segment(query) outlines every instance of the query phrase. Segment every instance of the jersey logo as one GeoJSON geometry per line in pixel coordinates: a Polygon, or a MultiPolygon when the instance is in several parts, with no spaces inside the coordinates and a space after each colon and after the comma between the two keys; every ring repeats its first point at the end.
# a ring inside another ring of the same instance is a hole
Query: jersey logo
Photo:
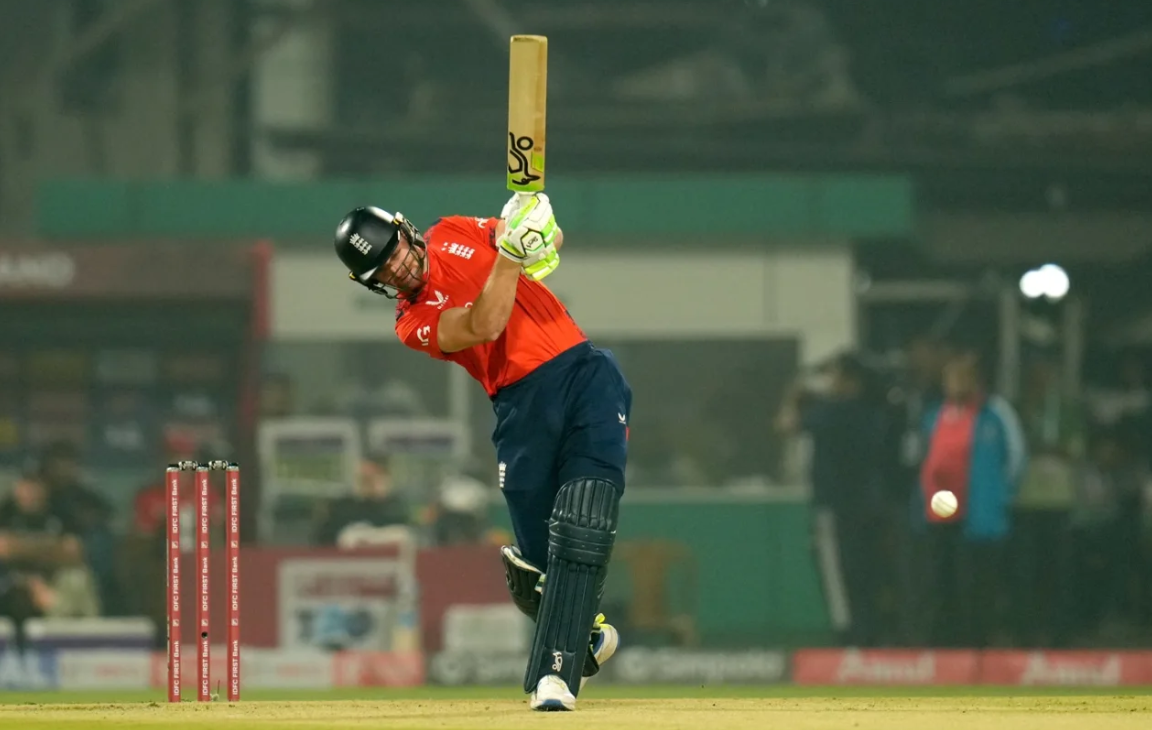
{"type": "Polygon", "coordinates": [[[486,219],[478,217],[475,220],[479,228],[484,228],[486,224],[486,219]]]}
{"type": "Polygon", "coordinates": [[[371,250],[371,245],[362,237],[358,233],[353,233],[350,238],[350,242],[353,247],[363,255],[368,255],[371,250]]]}
{"type": "Polygon", "coordinates": [[[435,300],[431,300],[424,302],[427,305],[436,307],[437,309],[442,310],[448,302],[449,297],[438,290],[434,290],[435,300]]]}
{"type": "Polygon", "coordinates": [[[428,324],[416,330],[416,335],[422,346],[427,347],[430,343],[430,332],[431,328],[428,324]]]}
{"type": "Polygon", "coordinates": [[[442,246],[442,250],[446,251],[451,254],[466,259],[471,259],[475,251],[474,248],[466,246],[453,242],[445,242],[442,246]]]}

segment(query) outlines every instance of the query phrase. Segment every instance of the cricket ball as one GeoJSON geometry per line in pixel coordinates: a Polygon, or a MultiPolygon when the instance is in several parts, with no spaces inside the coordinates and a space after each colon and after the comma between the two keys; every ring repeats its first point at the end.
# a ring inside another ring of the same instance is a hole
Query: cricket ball
{"type": "Polygon", "coordinates": [[[939,517],[944,518],[950,517],[958,510],[958,500],[955,494],[948,490],[941,490],[932,495],[930,504],[932,512],[939,517]]]}

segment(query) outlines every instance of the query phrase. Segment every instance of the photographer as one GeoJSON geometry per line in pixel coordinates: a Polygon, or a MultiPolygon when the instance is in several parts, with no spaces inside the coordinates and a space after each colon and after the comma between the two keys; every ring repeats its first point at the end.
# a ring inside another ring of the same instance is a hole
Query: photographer
{"type": "Polygon", "coordinates": [[[842,354],[823,369],[829,377],[829,387],[825,394],[815,394],[798,384],[790,391],[776,424],[785,433],[808,432],[812,442],[811,475],[815,513],[816,548],[833,625],[842,632],[842,641],[853,646],[876,645],[880,631],[877,585],[887,580],[884,575],[881,537],[875,523],[883,515],[882,480],[886,451],[887,415],[877,377],[853,354],[842,354]]]}

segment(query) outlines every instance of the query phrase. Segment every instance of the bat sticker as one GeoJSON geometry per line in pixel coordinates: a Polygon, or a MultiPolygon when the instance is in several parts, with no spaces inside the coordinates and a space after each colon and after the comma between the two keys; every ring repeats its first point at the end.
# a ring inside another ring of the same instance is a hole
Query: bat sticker
{"type": "Polygon", "coordinates": [[[530,170],[529,162],[525,152],[534,148],[534,141],[530,136],[515,137],[514,133],[509,132],[509,155],[516,158],[517,168],[509,164],[508,171],[510,175],[523,175],[519,180],[512,180],[514,184],[523,186],[540,179],[539,175],[533,174],[530,170]]]}

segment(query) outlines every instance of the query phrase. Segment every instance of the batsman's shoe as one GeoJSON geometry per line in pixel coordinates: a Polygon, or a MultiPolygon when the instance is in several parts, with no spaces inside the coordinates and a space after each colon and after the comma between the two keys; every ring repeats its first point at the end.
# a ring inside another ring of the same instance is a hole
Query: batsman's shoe
{"type": "MultiPolygon", "coordinates": [[[[598,667],[602,667],[605,662],[613,656],[619,645],[619,634],[615,627],[606,623],[604,614],[598,614],[595,619],[591,636],[591,651],[598,667]]],[[[585,676],[580,679],[582,690],[591,676],[585,676]]]]}
{"type": "Polygon", "coordinates": [[[571,711],[575,709],[576,698],[571,692],[565,682],[558,675],[547,675],[540,679],[535,692],[531,695],[530,708],[535,711],[571,711]]]}

